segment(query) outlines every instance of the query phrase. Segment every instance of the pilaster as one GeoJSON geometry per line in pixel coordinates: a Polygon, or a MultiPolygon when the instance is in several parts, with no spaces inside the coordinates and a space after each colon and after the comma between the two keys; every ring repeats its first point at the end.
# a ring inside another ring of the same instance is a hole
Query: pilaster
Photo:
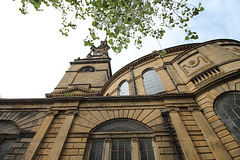
{"type": "Polygon", "coordinates": [[[176,109],[171,109],[169,113],[170,117],[172,121],[172,123],[176,131],[177,135],[179,141],[183,152],[186,159],[187,160],[200,160],[199,156],[197,152],[189,135],[178,113],[176,109]]]}
{"type": "Polygon", "coordinates": [[[66,111],[65,114],[67,114],[67,115],[60,130],[59,131],[52,148],[48,157],[49,160],[58,160],[60,156],[62,149],[64,145],[69,131],[74,118],[74,115],[78,112],[75,110],[68,110],[70,111],[66,111]]]}
{"type": "Polygon", "coordinates": [[[25,160],[29,160],[34,159],[34,157],[36,153],[39,148],[40,144],[44,137],[55,115],[58,114],[58,111],[49,111],[48,114],[45,119],[41,126],[33,138],[27,150],[22,159],[25,160]]]}
{"type": "Polygon", "coordinates": [[[200,110],[194,109],[192,113],[193,113],[194,118],[202,132],[209,146],[212,151],[213,154],[217,160],[230,160],[232,159],[228,152],[210,125],[205,118],[200,110]]]}

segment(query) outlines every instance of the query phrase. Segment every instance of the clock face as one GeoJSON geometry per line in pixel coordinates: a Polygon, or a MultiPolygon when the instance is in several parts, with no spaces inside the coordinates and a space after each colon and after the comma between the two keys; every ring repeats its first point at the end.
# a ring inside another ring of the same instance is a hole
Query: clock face
{"type": "Polygon", "coordinates": [[[102,54],[102,50],[96,50],[94,53],[94,55],[99,56],[103,55],[102,54]]]}

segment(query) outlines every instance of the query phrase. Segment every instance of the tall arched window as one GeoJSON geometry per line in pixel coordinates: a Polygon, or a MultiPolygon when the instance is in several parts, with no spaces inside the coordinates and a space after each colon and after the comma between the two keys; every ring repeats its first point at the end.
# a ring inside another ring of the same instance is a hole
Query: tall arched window
{"type": "Polygon", "coordinates": [[[215,100],[214,107],[215,111],[231,132],[232,134],[238,142],[240,145],[240,92],[227,92],[222,94],[215,100]]]}
{"type": "Polygon", "coordinates": [[[14,124],[8,121],[0,121],[0,136],[3,135],[4,135],[4,139],[1,139],[0,142],[0,159],[2,160],[7,155],[9,151],[12,147],[15,142],[16,139],[19,132],[19,131],[18,127],[14,124]]]}
{"type": "Polygon", "coordinates": [[[107,122],[93,130],[90,136],[91,139],[90,144],[89,160],[103,160],[107,159],[116,160],[131,160],[137,156],[142,160],[154,160],[155,158],[153,149],[152,144],[152,139],[153,137],[152,130],[146,126],[133,120],[127,119],[114,119],[116,120],[111,120],[107,122]]]}
{"type": "Polygon", "coordinates": [[[157,73],[154,69],[153,69],[146,71],[143,75],[143,80],[145,91],[147,95],[152,94],[154,94],[159,92],[164,91],[164,89],[162,85],[161,81],[157,73]]]}
{"type": "Polygon", "coordinates": [[[127,81],[126,80],[122,82],[121,83],[119,87],[119,95],[121,96],[125,95],[129,95],[129,86],[127,81]]]}

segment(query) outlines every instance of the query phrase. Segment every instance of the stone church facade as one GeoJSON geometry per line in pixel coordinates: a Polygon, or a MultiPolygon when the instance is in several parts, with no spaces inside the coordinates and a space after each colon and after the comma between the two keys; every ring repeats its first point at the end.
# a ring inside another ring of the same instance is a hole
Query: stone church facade
{"type": "Polygon", "coordinates": [[[155,51],[128,64],[112,75],[107,41],[102,41],[98,47],[93,46],[87,57],[83,59],[78,58],[71,62],[69,67],[62,79],[52,93],[46,94],[46,98],[34,99],[0,99],[0,159],[17,160],[21,159],[28,160],[34,159],[39,160],[157,160],[172,160],[179,159],[194,160],[202,159],[235,160],[240,159],[240,42],[227,39],[220,39],[201,43],[182,45],[166,49],[167,55],[163,57],[159,56],[160,51],[155,51]]]}

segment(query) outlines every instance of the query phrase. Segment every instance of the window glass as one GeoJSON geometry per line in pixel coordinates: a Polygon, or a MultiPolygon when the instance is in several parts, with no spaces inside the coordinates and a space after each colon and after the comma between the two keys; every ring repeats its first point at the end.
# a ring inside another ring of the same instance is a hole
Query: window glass
{"type": "Polygon", "coordinates": [[[0,121],[0,127],[1,125],[0,129],[0,133],[17,133],[15,134],[19,133],[19,131],[18,127],[14,124],[8,121],[0,121]]]}
{"type": "Polygon", "coordinates": [[[0,148],[0,160],[3,160],[5,156],[6,156],[8,152],[11,148],[13,145],[15,141],[15,138],[14,140],[10,139],[9,140],[5,140],[1,143],[0,148]]]}
{"type": "Polygon", "coordinates": [[[92,67],[85,67],[79,70],[81,72],[94,72],[96,70],[92,67]]]}
{"type": "Polygon", "coordinates": [[[130,138],[129,140],[120,139],[122,140],[112,140],[112,147],[111,160],[131,160],[131,142],[130,138]]]}
{"type": "Polygon", "coordinates": [[[129,95],[129,86],[127,81],[125,81],[120,85],[119,90],[119,95],[121,96],[125,95],[129,95]]]}
{"type": "Polygon", "coordinates": [[[158,75],[155,70],[151,69],[153,70],[149,70],[143,74],[143,80],[145,91],[147,95],[152,94],[158,93],[159,92],[164,91],[164,89],[162,85],[161,81],[158,75]]]}
{"type": "Polygon", "coordinates": [[[103,147],[104,142],[103,140],[99,140],[97,141],[92,141],[91,150],[89,160],[100,160],[102,159],[103,147]]]}
{"type": "Polygon", "coordinates": [[[96,129],[95,128],[94,132],[125,132],[142,131],[151,131],[150,129],[143,125],[132,120],[128,119],[116,119],[118,120],[114,120],[107,122],[100,126],[96,129]]]}
{"type": "Polygon", "coordinates": [[[14,137],[15,138],[17,138],[18,132],[19,134],[19,129],[15,124],[10,122],[11,121],[0,121],[0,136],[1,134],[5,135],[3,140],[1,140],[0,145],[0,160],[4,159],[4,158],[8,153],[9,151],[12,147],[15,141],[14,137]],[[9,134],[11,136],[6,136],[9,134]]]}
{"type": "Polygon", "coordinates": [[[152,130],[145,125],[139,122],[129,119],[115,119],[106,122],[100,125],[94,130],[90,133],[91,143],[89,159],[92,160],[102,160],[106,159],[117,160],[130,160],[134,159],[133,155],[137,155],[141,152],[144,152],[138,158],[142,157],[141,160],[154,160],[154,153],[152,145],[152,139],[154,136],[152,130]],[[138,139],[137,141],[134,139],[138,139]]]}
{"type": "Polygon", "coordinates": [[[139,140],[140,147],[141,159],[142,160],[152,160],[156,159],[154,157],[154,152],[152,146],[152,140],[150,139],[143,139],[139,140]]]}
{"type": "Polygon", "coordinates": [[[215,101],[214,105],[214,109],[221,119],[226,125],[231,132],[232,134],[238,142],[240,145],[240,92],[228,92],[219,96],[215,101]]]}

